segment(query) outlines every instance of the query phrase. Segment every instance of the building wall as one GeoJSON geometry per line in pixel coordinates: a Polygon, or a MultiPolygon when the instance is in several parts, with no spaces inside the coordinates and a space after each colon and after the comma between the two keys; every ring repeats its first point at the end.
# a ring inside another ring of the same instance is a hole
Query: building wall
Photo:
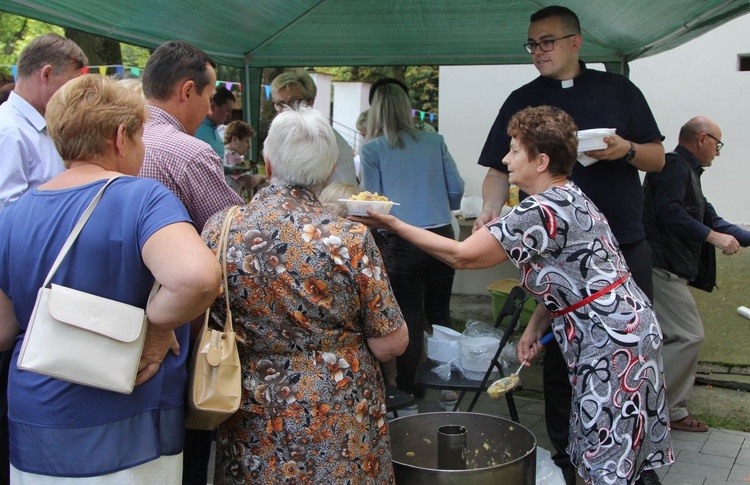
{"type": "Polygon", "coordinates": [[[694,115],[704,115],[718,123],[722,130],[722,140],[725,144],[720,156],[715,159],[712,166],[701,176],[704,193],[722,217],[732,222],[750,224],[750,191],[747,187],[750,180],[750,165],[743,140],[747,140],[750,127],[750,72],[738,72],[738,54],[750,54],[750,15],[746,15],[673,50],[631,63],[631,79],[639,86],[650,103],[665,139],[665,149],[669,151],[676,147],[679,128],[694,115]]]}
{"type": "Polygon", "coordinates": [[[368,97],[370,87],[370,83],[360,82],[333,82],[334,101],[333,108],[333,117],[334,128],[339,131],[350,146],[357,149],[361,142],[361,137],[356,130],[356,121],[361,112],[369,108],[368,97]]]}

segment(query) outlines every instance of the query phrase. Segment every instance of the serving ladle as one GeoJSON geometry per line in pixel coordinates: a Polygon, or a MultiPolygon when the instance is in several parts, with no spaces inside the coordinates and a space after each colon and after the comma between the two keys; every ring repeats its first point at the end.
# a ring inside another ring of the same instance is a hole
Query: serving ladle
{"type": "MultiPolygon", "coordinates": [[[[505,394],[517,386],[519,382],[519,376],[518,376],[528,359],[524,359],[515,373],[512,373],[508,376],[500,379],[496,381],[488,388],[487,392],[490,397],[495,399],[505,394]]],[[[554,333],[548,333],[540,341],[543,345],[549,342],[554,338],[554,333]]]]}

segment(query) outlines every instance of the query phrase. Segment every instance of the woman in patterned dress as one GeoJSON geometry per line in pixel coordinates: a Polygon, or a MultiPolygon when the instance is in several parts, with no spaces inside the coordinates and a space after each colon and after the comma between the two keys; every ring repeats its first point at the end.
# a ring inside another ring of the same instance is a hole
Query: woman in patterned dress
{"type": "Polygon", "coordinates": [[[543,106],[521,110],[511,120],[508,131],[512,138],[510,151],[503,161],[509,167],[509,181],[530,195],[507,215],[495,220],[463,242],[452,241],[408,225],[391,216],[371,215],[371,225],[388,229],[459,269],[476,269],[490,267],[509,259],[519,268],[521,284],[540,303],[517,346],[520,359],[533,359],[542,348],[540,340],[550,325],[566,359],[573,391],[569,452],[572,462],[588,484],[635,484],[643,471],[670,464],[673,460],[661,354],[662,335],[650,302],[634,282],[605,217],[577,186],[568,179],[577,155],[576,125],[568,114],[556,108],[543,106]]]}
{"type": "MultiPolygon", "coordinates": [[[[238,209],[232,219],[226,255],[230,301],[243,371],[243,395],[240,410],[218,428],[214,484],[278,483],[311,484],[393,484],[393,479],[383,379],[376,360],[386,361],[402,353],[408,342],[407,329],[383,268],[382,260],[368,228],[324,209],[316,195],[333,170],[337,155],[336,140],[327,119],[307,106],[284,111],[273,120],[263,151],[270,185],[260,190],[251,203],[238,209]]],[[[212,217],[202,235],[211,248],[216,249],[226,210],[212,217]]],[[[212,307],[213,322],[224,322],[224,300],[220,297],[212,307]]]]}

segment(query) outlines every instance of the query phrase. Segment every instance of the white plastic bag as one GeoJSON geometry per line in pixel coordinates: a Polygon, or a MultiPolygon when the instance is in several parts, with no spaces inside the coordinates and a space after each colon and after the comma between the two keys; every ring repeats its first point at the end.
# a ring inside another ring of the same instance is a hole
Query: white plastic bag
{"type": "Polygon", "coordinates": [[[454,360],[443,364],[437,365],[432,368],[432,372],[434,373],[443,380],[446,381],[450,380],[451,376],[452,369],[456,368],[456,364],[454,360]]]}
{"type": "Polygon", "coordinates": [[[503,369],[504,376],[510,376],[511,373],[516,372],[520,363],[517,353],[517,346],[519,339],[517,336],[508,341],[502,350],[500,356],[500,363],[503,369]]]}
{"type": "Polygon", "coordinates": [[[482,209],[483,200],[481,196],[464,196],[461,201],[459,212],[465,219],[469,219],[478,217],[481,213],[482,209]]]}
{"type": "Polygon", "coordinates": [[[565,480],[561,469],[552,460],[550,452],[543,448],[537,446],[536,467],[536,485],[565,485],[565,480]]]}
{"type": "MultiPolygon", "coordinates": [[[[464,378],[475,380],[482,380],[488,369],[497,351],[501,338],[502,334],[492,326],[478,321],[469,321],[459,341],[459,371],[464,378]]],[[[495,371],[490,377],[500,375],[495,371]]]]}

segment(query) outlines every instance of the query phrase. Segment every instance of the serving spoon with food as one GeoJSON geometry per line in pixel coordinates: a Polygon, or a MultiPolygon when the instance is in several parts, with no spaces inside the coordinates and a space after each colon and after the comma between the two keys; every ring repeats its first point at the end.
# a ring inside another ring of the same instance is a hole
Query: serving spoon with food
{"type": "MultiPolygon", "coordinates": [[[[502,378],[494,382],[487,390],[488,395],[492,398],[498,398],[511,390],[517,386],[519,382],[519,377],[518,375],[528,360],[524,358],[516,372],[507,377],[502,378]]],[[[554,338],[554,333],[548,333],[540,341],[543,345],[549,342],[554,338]]]]}

